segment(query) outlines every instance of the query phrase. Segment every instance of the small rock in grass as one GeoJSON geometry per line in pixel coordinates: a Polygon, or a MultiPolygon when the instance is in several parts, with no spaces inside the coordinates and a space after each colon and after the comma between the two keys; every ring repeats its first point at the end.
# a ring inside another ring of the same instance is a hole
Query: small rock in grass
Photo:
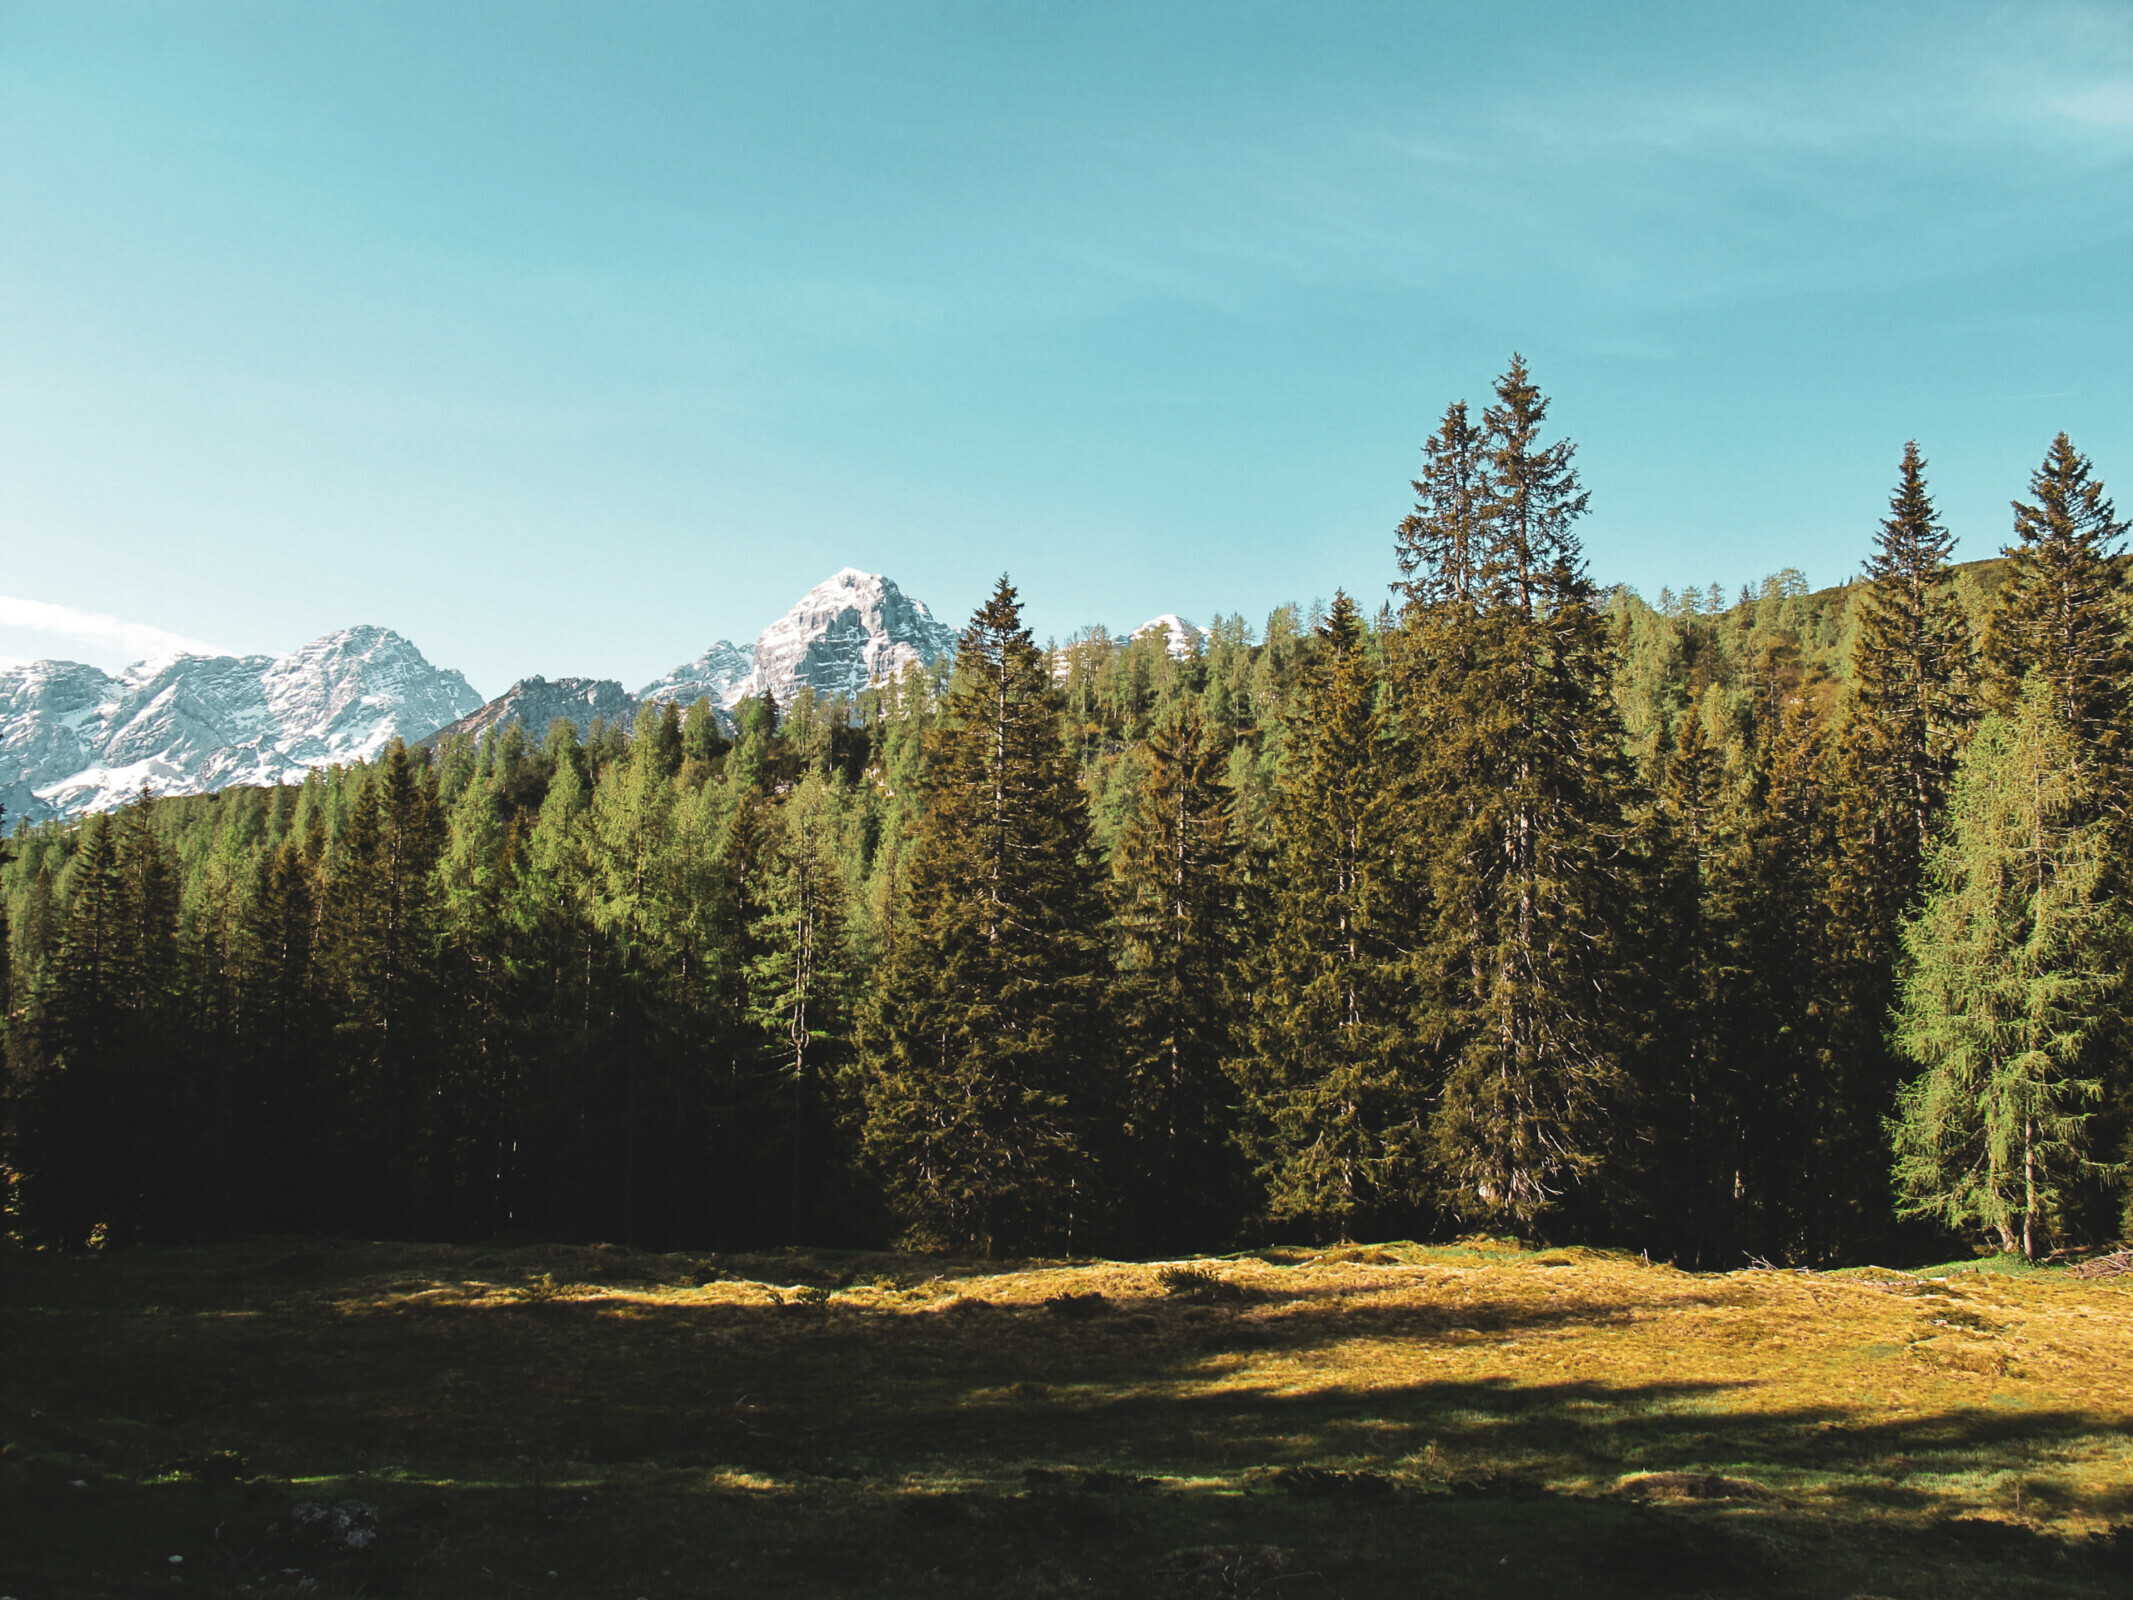
{"type": "Polygon", "coordinates": [[[328,1505],[318,1502],[302,1502],[292,1508],[290,1519],[296,1534],[329,1550],[357,1551],[367,1548],[377,1538],[378,1512],[376,1506],[350,1499],[328,1505]]]}

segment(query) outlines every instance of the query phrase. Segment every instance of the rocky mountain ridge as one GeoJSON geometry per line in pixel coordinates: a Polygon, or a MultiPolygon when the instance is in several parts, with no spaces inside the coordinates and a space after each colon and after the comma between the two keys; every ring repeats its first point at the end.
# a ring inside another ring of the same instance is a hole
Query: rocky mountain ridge
{"type": "Polygon", "coordinates": [[[904,594],[893,579],[847,567],[815,586],[745,648],[724,640],[630,695],[614,680],[527,678],[478,711],[437,733],[437,738],[480,733],[516,720],[531,738],[540,738],[555,717],[567,717],[584,733],[595,716],[610,722],[632,719],[642,704],[673,701],[686,705],[705,697],[724,713],[745,699],[769,693],[780,706],[789,705],[804,686],[823,698],[854,697],[870,685],[895,678],[909,662],[924,665],[954,656],[958,631],[937,621],[924,603],[904,594]]]}
{"type": "Polygon", "coordinates": [[[479,707],[481,699],[460,673],[432,665],[412,643],[390,629],[360,625],[323,636],[286,655],[231,657],[180,655],[138,663],[115,676],[84,664],[49,660],[0,669],[0,801],[12,818],[72,815],[121,805],[145,785],[162,794],[203,792],[233,784],[296,780],[314,765],[370,759],[397,738],[418,739],[479,707]]]}
{"type": "MultiPolygon", "coordinates": [[[[396,738],[433,744],[455,734],[481,735],[515,721],[535,740],[559,717],[585,732],[594,720],[629,723],[643,704],[707,698],[723,712],[766,692],[788,706],[804,686],[823,698],[851,697],[916,665],[953,659],[959,633],[885,576],[846,567],[812,588],[745,648],[724,639],[632,694],[614,679],[528,676],[485,703],[458,672],[433,666],[412,643],[388,629],[363,625],[329,634],[281,657],[177,656],[136,664],[115,675],[76,662],[44,661],[0,669],[0,801],[10,818],[76,815],[121,805],[145,785],[160,794],[197,793],[232,785],[297,781],[311,766],[371,759],[396,738]]],[[[1172,655],[1189,655],[1200,630],[1172,613],[1136,628],[1134,637],[1161,632],[1172,655]]]]}

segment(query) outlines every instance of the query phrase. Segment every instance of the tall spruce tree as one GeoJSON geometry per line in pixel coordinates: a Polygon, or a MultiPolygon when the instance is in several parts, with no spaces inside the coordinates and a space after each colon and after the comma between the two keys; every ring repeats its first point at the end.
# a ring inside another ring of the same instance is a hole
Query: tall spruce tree
{"type": "Polygon", "coordinates": [[[199,1199],[208,1182],[189,1169],[200,1148],[195,1063],[188,1058],[192,1039],[183,1013],[180,944],[181,889],[176,868],[156,831],[157,800],[145,786],[119,817],[118,859],[123,881],[121,1028],[118,1057],[124,1100],[107,1136],[123,1180],[114,1231],[130,1239],[179,1237],[200,1221],[199,1199]]]}
{"type": "MultiPolygon", "coordinates": [[[[2088,461],[2061,432],[2030,480],[2031,502],[2014,502],[2016,542],[2003,550],[2009,564],[1988,622],[1983,649],[1988,706],[2004,715],[2014,715],[2028,674],[2037,673],[2048,688],[2053,707],[2086,763],[2113,775],[2107,789],[2121,789],[2127,761],[2128,672],[2133,663],[2126,618],[2125,564],[2117,544],[2127,530],[2088,461]]],[[[2093,801],[2123,809],[2123,796],[2092,794],[2093,801]]]]}
{"type": "Polygon", "coordinates": [[[306,836],[260,851],[239,913],[235,945],[237,1087],[233,1145],[247,1154],[240,1197],[248,1215],[280,1218],[290,1227],[314,1228],[325,1225],[316,1180],[335,1119],[331,1114],[328,1047],[316,965],[319,878],[325,851],[324,823],[314,812],[306,836]]]}
{"type": "Polygon", "coordinates": [[[2089,1124],[2104,1093],[2106,1024],[2125,979],[2120,916],[2105,891],[2106,826],[2080,791],[2090,781],[2064,718],[2063,684],[2038,673],[2026,684],[2013,719],[1994,715],[1981,728],[1956,782],[1949,837],[1931,861],[1932,896],[1904,931],[1910,962],[1897,1023],[1901,1048],[1924,1070],[1905,1090],[1894,1122],[1895,1175],[1907,1214],[1933,1218],[1955,1230],[1981,1230],[2004,1249],[2033,1259],[2066,1232],[2066,1205],[2077,1183],[2108,1171],[2095,1157],[2089,1124]]]}
{"type": "Polygon", "coordinates": [[[55,955],[36,1007],[26,1073],[18,1086],[16,1167],[24,1222],[33,1235],[68,1248],[172,1236],[186,1227],[180,1176],[191,1147],[184,1122],[184,1042],[176,1023],[178,891],[174,871],[153,829],[153,799],[145,792],[124,813],[92,817],[83,827],[81,849],[67,871],[68,902],[55,955]]]}
{"type": "Polygon", "coordinates": [[[1122,958],[1117,1006],[1132,1168],[1133,1233],[1152,1249],[1189,1248],[1220,1237],[1236,1222],[1239,1201],[1232,1086],[1226,1070],[1233,1046],[1234,966],[1240,923],[1235,881],[1238,852],[1234,793],[1226,780],[1230,742],[1215,734],[1194,704],[1173,711],[1146,739],[1144,778],[1111,860],[1122,958]]]}
{"type": "Polygon", "coordinates": [[[1885,1155],[1877,1131],[1891,1111],[1902,1068],[1887,1043],[1886,1026],[1897,979],[1900,927],[1922,893],[1925,859],[1953,771],[1977,715],[1975,650],[1948,563],[1954,540],[1934,515],[1918,445],[1905,445],[1898,481],[1858,598],[1847,695],[1839,717],[1832,806],[1836,851],[1828,888],[1830,941],[1824,981],[1832,1079],[1826,1098],[1834,1250],[1864,1243],[1889,1213],[1885,1155]]]}
{"type": "Polygon", "coordinates": [[[641,1150],[648,1116],[655,1107],[664,1112],[672,1086],[657,1082],[655,1039],[664,995],[663,914],[669,895],[665,871],[669,830],[676,796],[672,780],[682,762],[679,710],[669,703],[641,708],[627,759],[613,764],[597,787],[586,820],[592,864],[588,911],[605,947],[607,981],[599,987],[611,1098],[606,1119],[615,1130],[620,1232],[625,1244],[637,1243],[641,1150]]]}
{"type": "Polygon", "coordinates": [[[1828,995],[1831,948],[1827,895],[1834,846],[1826,748],[1830,685],[1806,680],[1789,648],[1767,649],[1746,783],[1732,796],[1725,828],[1729,843],[1718,864],[1713,910],[1723,930],[1715,1006],[1730,1131],[1734,1241],[1744,1253],[1782,1263],[1832,1260],[1842,1225],[1838,1197],[1844,1190],[1833,1156],[1857,1131],[1845,1125],[1833,1091],[1828,995]]]}
{"type": "Polygon", "coordinates": [[[405,1229],[423,1215],[429,1170],[427,1102],[434,1088],[429,1075],[442,1018],[435,978],[440,893],[435,871],[443,849],[443,819],[431,775],[404,743],[396,740],[364,779],[330,859],[320,914],[319,961],[338,1013],[340,1098],[352,1115],[357,1136],[335,1152],[341,1225],[362,1214],[384,1217],[405,1229]]]}
{"type": "Polygon", "coordinates": [[[1692,692],[1672,729],[1662,732],[1655,792],[1648,820],[1653,892],[1649,906],[1653,956],[1658,975],[1658,1035],[1640,1070],[1651,1136],[1648,1169],[1641,1177],[1646,1221],[1670,1255],[1701,1267],[1737,1261],[1736,1177],[1739,1170],[1739,1099],[1723,1046],[1719,1000],[1728,965],[1730,927],[1724,893],[1729,818],[1721,752],[1711,738],[1705,694],[1692,692]]]}
{"type": "Polygon", "coordinates": [[[929,751],[930,789],[907,879],[906,908],[878,980],[864,1044],[865,1145],[913,1239],[999,1251],[1091,1239],[1102,1210],[1104,1123],[1116,1113],[1101,1036],[1108,966],[1104,907],[1084,797],[1059,732],[1060,703],[1044,657],[1023,625],[1015,591],[1005,577],[960,638],[955,681],[929,751]]]}
{"type": "Polygon", "coordinates": [[[1858,846],[1883,860],[1888,878],[1901,887],[1900,910],[1915,896],[1932,825],[1977,714],[1975,650],[1951,576],[1952,535],[1938,522],[1924,479],[1924,463],[1915,441],[1906,444],[1898,484],[1865,570],[1867,584],[1854,605],[1858,628],[1850,659],[1850,692],[1841,741],[1852,784],[1862,798],[1878,797],[1881,809],[1863,814],[1858,846]]]}
{"type": "Polygon", "coordinates": [[[1437,1056],[1442,1088],[1430,1133],[1443,1202],[1457,1215],[1529,1231],[1574,1186],[1598,1176],[1608,1153],[1607,1107],[1624,1088],[1623,1055],[1636,1036],[1632,953],[1623,946],[1641,884],[1625,847],[1631,781],[1610,686],[1612,640],[1574,528],[1587,506],[1568,441],[1540,442],[1549,405],[1515,355],[1482,422],[1486,488],[1478,560],[1464,600],[1444,552],[1419,613],[1410,612],[1410,690],[1403,698],[1417,769],[1417,857],[1430,865],[1433,918],[1420,961],[1426,1013],[1421,1032],[1437,1056]]]}
{"type": "Polygon", "coordinates": [[[1346,1235],[1358,1220],[1414,1198],[1420,1089],[1407,1061],[1401,1011],[1404,897],[1397,873],[1398,784],[1380,703],[1380,672],[1354,601],[1341,591],[1315,634],[1301,704],[1288,736],[1275,807],[1269,917],[1252,999],[1243,1077],[1254,1121],[1248,1137],[1273,1219],[1346,1235]]]}
{"type": "Polygon", "coordinates": [[[828,1101],[826,1085],[848,1004],[847,897],[832,838],[834,794],[819,772],[802,779],[779,814],[779,830],[767,853],[760,912],[750,932],[755,954],[750,979],[750,1019],[780,1052],[789,1110],[786,1132],[789,1147],[786,1243],[805,1243],[812,1224],[809,1177],[823,1162],[812,1136],[821,1130],[828,1101]]]}
{"type": "Polygon", "coordinates": [[[32,1236],[73,1250],[85,1247],[98,1226],[108,1227],[124,1187],[111,1134],[128,1120],[122,1054],[126,1041],[125,1000],[132,954],[125,941],[129,918],[115,822],[102,813],[82,824],[80,847],[66,873],[68,894],[51,969],[29,1024],[34,1042],[16,1086],[15,1146],[11,1154],[21,1218],[32,1236]]]}
{"type": "Polygon", "coordinates": [[[1415,508],[1396,529],[1396,560],[1403,576],[1393,587],[1413,607],[1470,606],[1475,602],[1490,539],[1491,491],[1486,431],[1471,421],[1464,400],[1450,404],[1437,430],[1426,442],[1424,476],[1410,484],[1417,497],[1415,508]]]}

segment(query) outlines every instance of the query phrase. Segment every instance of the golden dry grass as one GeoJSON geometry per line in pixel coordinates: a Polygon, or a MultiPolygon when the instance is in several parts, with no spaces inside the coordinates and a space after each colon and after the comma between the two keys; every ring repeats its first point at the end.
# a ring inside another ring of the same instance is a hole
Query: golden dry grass
{"type": "Polygon", "coordinates": [[[1688,1274],[1611,1253],[1406,1244],[1165,1264],[981,1264],[829,1253],[713,1258],[560,1247],[339,1246],[283,1241],[83,1259],[0,1256],[0,1428],[13,1447],[0,1487],[0,1593],[19,1599],[204,1589],[217,1594],[647,1596],[882,1593],[941,1595],[2115,1594],[2132,1585],[2133,1491],[2133,1277],[2080,1282],[2059,1274],[1688,1274]],[[384,1533],[372,1550],[333,1556],[290,1538],[290,1503],[350,1496],[381,1507],[384,1533]]]}

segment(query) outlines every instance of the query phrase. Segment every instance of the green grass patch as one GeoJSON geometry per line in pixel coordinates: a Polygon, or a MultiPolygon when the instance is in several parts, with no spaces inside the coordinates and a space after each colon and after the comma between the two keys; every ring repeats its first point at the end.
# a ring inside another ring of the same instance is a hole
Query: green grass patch
{"type": "Polygon", "coordinates": [[[155,1593],[337,1597],[839,1595],[1068,1596],[1951,1595],[2116,1595],[2133,1515],[2133,1430],[2120,1377],[2133,1350],[2130,1286],[2042,1272],[1948,1279],[1685,1273],[1604,1252],[1402,1242],[1155,1264],[980,1262],[841,1252],[665,1255],[505,1241],[472,1248],[276,1241],[83,1257],[0,1256],[0,1594],[47,1600],[155,1593]],[[376,1508],[375,1537],[335,1546],[297,1506],[376,1508]]]}

